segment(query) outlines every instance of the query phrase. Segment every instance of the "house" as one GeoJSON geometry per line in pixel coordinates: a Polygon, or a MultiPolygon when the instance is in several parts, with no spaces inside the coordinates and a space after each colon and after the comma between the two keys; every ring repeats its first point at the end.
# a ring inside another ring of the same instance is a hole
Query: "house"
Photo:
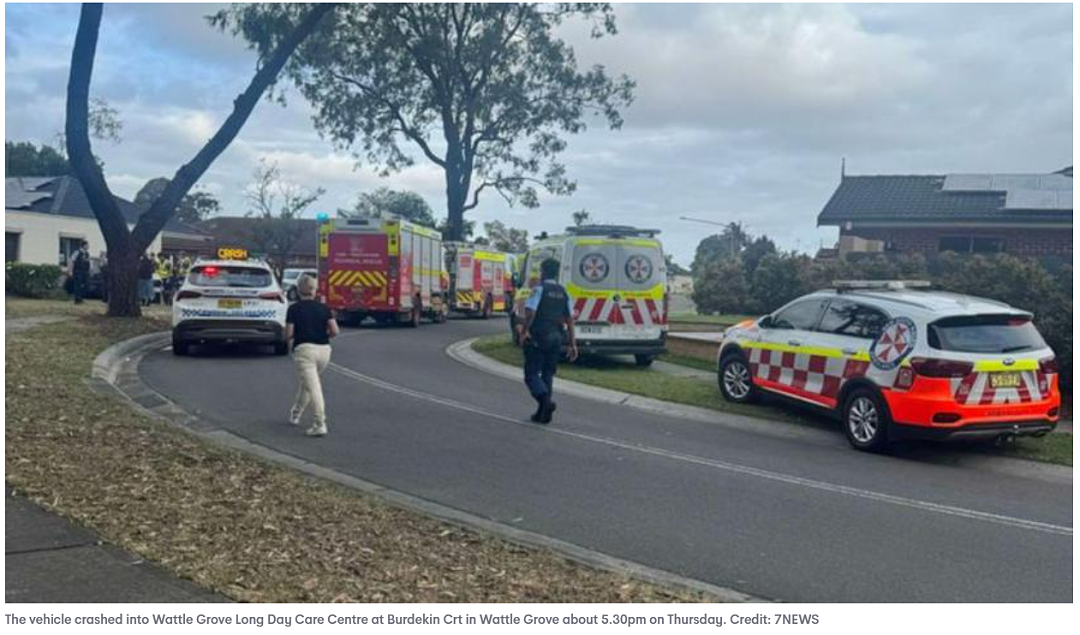
{"type": "Polygon", "coordinates": [[[200,222],[196,228],[212,237],[211,243],[214,253],[218,248],[237,247],[245,249],[253,256],[267,259],[282,267],[315,267],[317,262],[317,221],[313,219],[295,219],[284,223],[276,218],[270,226],[262,219],[250,217],[218,216],[200,222]],[[273,232],[267,229],[273,226],[273,232]]]}
{"type": "MultiPolygon", "coordinates": [[[[54,177],[5,177],[5,261],[35,264],[58,264],[65,267],[69,258],[83,240],[89,243],[90,254],[95,257],[106,251],[106,243],[81,184],[72,176],[54,177]]],[[[198,230],[171,219],[161,234],[192,240],[207,238],[198,230]]],[[[128,224],[129,229],[134,227],[143,210],[129,201],[116,196],[118,205],[128,224]]],[[[162,235],[158,235],[147,250],[157,254],[162,249],[162,235]]]]}
{"type": "Polygon", "coordinates": [[[987,253],[1002,252],[1029,257],[1072,257],[1072,166],[1051,174],[980,174],[843,176],[837,189],[818,216],[817,225],[840,227],[838,249],[841,256],[854,252],[935,253],[946,251],[965,253],[987,253]]]}

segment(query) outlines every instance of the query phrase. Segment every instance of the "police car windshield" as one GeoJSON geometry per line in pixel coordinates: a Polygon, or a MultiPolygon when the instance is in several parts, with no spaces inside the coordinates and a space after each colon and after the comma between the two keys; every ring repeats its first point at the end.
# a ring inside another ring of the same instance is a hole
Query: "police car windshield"
{"type": "Polygon", "coordinates": [[[1029,318],[1023,316],[1007,315],[989,315],[946,318],[930,324],[928,340],[931,347],[939,350],[972,353],[1011,353],[1043,349],[1046,344],[1029,318]]]}
{"type": "Polygon", "coordinates": [[[237,266],[227,266],[207,265],[194,268],[190,274],[190,281],[193,285],[219,287],[257,288],[270,286],[272,280],[271,273],[265,269],[237,266]]]}

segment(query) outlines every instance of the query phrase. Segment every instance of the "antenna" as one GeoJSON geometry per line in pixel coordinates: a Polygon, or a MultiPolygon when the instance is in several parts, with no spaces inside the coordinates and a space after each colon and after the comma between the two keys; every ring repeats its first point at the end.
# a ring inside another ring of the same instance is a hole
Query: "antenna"
{"type": "Polygon", "coordinates": [[[846,174],[846,157],[842,157],[841,164],[841,177],[842,181],[845,178],[846,174]]]}

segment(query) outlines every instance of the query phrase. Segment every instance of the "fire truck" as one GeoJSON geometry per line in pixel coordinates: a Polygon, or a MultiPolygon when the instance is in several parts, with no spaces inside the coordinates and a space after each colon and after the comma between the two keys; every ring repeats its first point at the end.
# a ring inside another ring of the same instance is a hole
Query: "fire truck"
{"type": "Polygon", "coordinates": [[[514,256],[509,254],[463,243],[447,243],[446,248],[450,287],[448,296],[451,310],[487,319],[495,312],[508,312],[512,309],[514,256]]]}
{"type": "Polygon", "coordinates": [[[320,294],[338,318],[347,324],[357,325],[369,316],[381,323],[400,323],[416,328],[425,317],[437,323],[445,322],[447,311],[443,281],[443,249],[441,236],[437,231],[399,219],[357,218],[324,218],[319,223],[318,276],[320,294]]]}

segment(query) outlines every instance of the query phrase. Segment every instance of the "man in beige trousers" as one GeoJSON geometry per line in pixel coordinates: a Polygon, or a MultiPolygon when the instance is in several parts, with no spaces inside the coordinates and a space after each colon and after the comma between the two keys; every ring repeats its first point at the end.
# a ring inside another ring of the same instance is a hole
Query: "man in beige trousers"
{"type": "Polygon", "coordinates": [[[323,436],[327,434],[325,404],[321,386],[320,375],[329,364],[331,354],[330,339],[339,333],[339,328],[329,308],[315,299],[317,283],[313,277],[305,275],[296,283],[301,300],[289,307],[286,320],[286,339],[292,344],[293,356],[299,380],[299,389],[290,414],[290,424],[300,425],[302,415],[309,403],[314,405],[315,422],[306,431],[307,436],[323,436]]]}

